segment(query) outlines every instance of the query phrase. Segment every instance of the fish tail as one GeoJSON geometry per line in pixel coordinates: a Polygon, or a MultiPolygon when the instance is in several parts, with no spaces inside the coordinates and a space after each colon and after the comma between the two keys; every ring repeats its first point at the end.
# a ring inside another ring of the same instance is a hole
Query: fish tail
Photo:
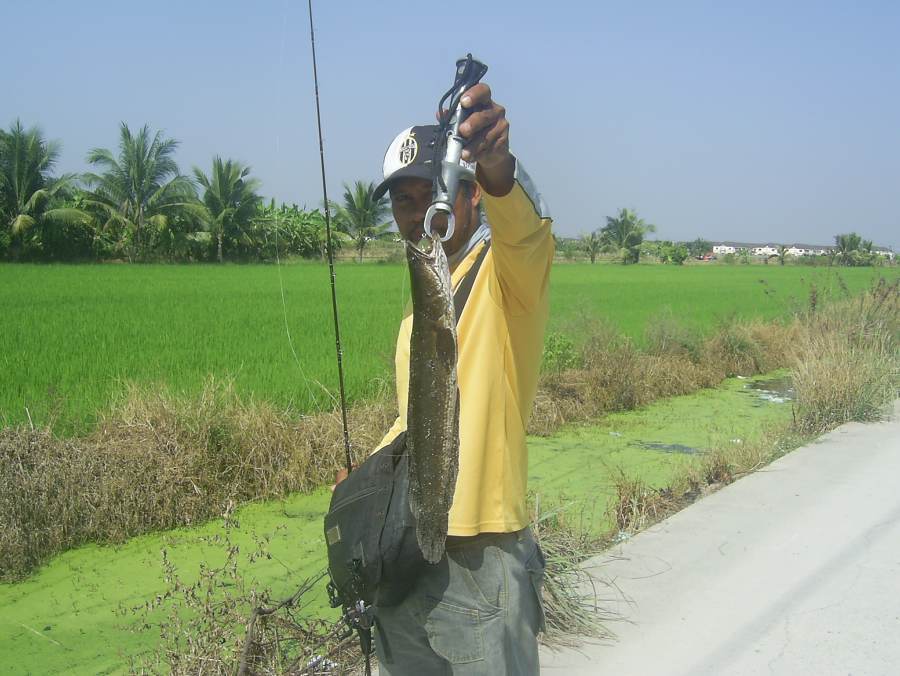
{"type": "Polygon", "coordinates": [[[424,557],[429,563],[434,564],[438,563],[444,555],[447,534],[448,518],[446,514],[443,515],[442,523],[434,524],[426,524],[421,521],[417,523],[416,532],[417,540],[424,557]]]}

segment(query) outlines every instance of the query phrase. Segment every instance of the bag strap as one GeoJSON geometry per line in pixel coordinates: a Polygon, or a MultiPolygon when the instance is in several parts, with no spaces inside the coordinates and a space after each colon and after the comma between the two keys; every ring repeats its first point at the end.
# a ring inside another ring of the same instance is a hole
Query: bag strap
{"type": "Polygon", "coordinates": [[[485,243],[474,262],[458,286],[454,296],[454,305],[458,324],[473,286],[479,270],[488,251],[491,243],[488,238],[485,243]]]}

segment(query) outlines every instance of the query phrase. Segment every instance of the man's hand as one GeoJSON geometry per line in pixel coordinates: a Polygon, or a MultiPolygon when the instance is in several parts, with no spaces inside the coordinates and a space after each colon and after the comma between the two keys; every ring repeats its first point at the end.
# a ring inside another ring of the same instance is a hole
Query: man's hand
{"type": "Polygon", "coordinates": [[[509,123],[505,116],[506,109],[492,100],[490,87],[484,83],[479,83],[465,92],[461,101],[463,108],[472,111],[464,122],[460,125],[459,134],[467,140],[462,156],[464,160],[477,162],[477,180],[485,191],[494,196],[504,196],[511,190],[514,182],[515,161],[509,150],[509,123]]]}
{"type": "MultiPolygon", "coordinates": [[[[347,478],[349,474],[347,468],[345,467],[336,472],[335,483],[331,486],[332,493],[336,489],[337,485],[347,478]]],[[[357,466],[353,465],[353,469],[355,470],[357,466]]]]}

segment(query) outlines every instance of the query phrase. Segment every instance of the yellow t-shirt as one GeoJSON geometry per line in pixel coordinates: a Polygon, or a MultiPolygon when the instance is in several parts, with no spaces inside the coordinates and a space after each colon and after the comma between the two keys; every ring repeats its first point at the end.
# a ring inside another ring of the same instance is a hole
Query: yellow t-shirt
{"type": "MultiPolygon", "coordinates": [[[[467,536],[485,532],[513,532],[529,524],[526,507],[527,455],[525,432],[537,388],[545,327],[549,313],[548,286],[554,247],[549,213],[524,170],[517,164],[516,181],[509,195],[498,198],[485,193],[483,199],[491,229],[491,247],[483,262],[458,325],[458,378],[460,394],[460,444],[459,475],[449,519],[449,535],[467,536]]],[[[409,350],[412,320],[410,304],[400,326],[395,359],[399,417],[378,447],[386,445],[406,428],[409,381],[409,350]]],[[[451,274],[454,289],[472,266],[484,243],[471,250],[451,274]]]]}

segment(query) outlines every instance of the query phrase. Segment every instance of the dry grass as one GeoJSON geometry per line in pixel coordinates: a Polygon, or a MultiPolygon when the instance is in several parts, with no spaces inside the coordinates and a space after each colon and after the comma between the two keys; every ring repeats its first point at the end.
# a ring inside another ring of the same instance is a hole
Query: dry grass
{"type": "Polygon", "coordinates": [[[687,394],[717,385],[727,377],[737,375],[748,376],[768,372],[788,364],[791,344],[797,331],[794,323],[727,322],[708,338],[702,338],[681,327],[669,317],[664,316],[647,330],[648,350],[638,350],[631,341],[597,321],[581,330],[588,336],[577,358],[575,367],[544,371],[528,432],[549,436],[565,423],[595,419],[607,413],[638,408],[662,398],[687,394]]]}
{"type": "MultiPolygon", "coordinates": [[[[339,414],[331,413],[297,417],[264,403],[241,401],[229,383],[210,381],[198,399],[182,398],[148,388],[131,388],[101,420],[96,431],[87,438],[60,440],[43,430],[0,429],[0,579],[16,579],[30,572],[53,554],[86,542],[118,542],[141,533],[202,522],[244,502],[310,490],[332,480],[335,470],[343,464],[343,441],[339,414]]],[[[351,433],[356,445],[357,461],[379,440],[374,436],[393,421],[394,412],[388,396],[383,396],[350,412],[351,433]]]]}
{"type": "Polygon", "coordinates": [[[880,419],[897,394],[900,381],[900,280],[890,284],[881,279],[867,294],[821,308],[812,307],[802,323],[794,348],[792,374],[796,395],[796,423],[799,431],[810,434],[821,433],[848,421],[870,421],[880,419]]]}
{"type": "Polygon", "coordinates": [[[539,498],[534,498],[532,530],[545,555],[546,565],[543,590],[543,602],[547,629],[541,637],[541,642],[549,647],[578,646],[585,639],[610,639],[615,636],[606,623],[622,619],[606,610],[611,601],[620,599],[620,592],[607,583],[591,576],[582,566],[585,560],[600,553],[605,547],[606,540],[593,535],[580,515],[574,515],[564,507],[542,513],[539,498]]]}
{"type": "Polygon", "coordinates": [[[627,475],[621,469],[612,480],[616,493],[615,499],[610,503],[609,510],[610,521],[615,524],[616,536],[620,533],[635,533],[658,521],[669,512],[671,505],[671,499],[667,492],[651,488],[639,477],[627,475]]]}
{"type": "Polygon", "coordinates": [[[230,539],[227,533],[213,542],[225,552],[225,561],[220,567],[203,567],[196,582],[186,583],[164,551],[162,564],[169,590],[141,606],[119,610],[122,615],[137,615],[144,630],[158,631],[161,640],[152,654],[132,659],[131,674],[171,674],[175,676],[202,674],[225,676],[252,674],[303,676],[320,673],[336,675],[360,673],[362,658],[356,637],[345,637],[343,623],[329,623],[315,617],[305,609],[310,592],[321,583],[324,573],[304,581],[290,597],[277,602],[271,600],[271,592],[249,583],[242,573],[244,566],[265,555],[268,542],[262,541],[258,549],[244,558],[230,539]],[[152,617],[161,609],[166,618],[158,623],[152,617]]]}

